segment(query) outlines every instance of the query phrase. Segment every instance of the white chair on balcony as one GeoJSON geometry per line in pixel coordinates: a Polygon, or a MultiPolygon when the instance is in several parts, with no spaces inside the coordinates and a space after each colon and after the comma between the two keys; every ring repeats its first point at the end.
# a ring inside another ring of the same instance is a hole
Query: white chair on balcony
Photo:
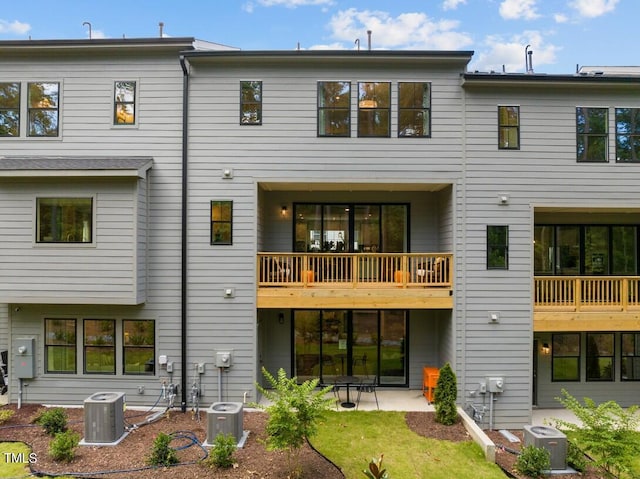
{"type": "Polygon", "coordinates": [[[291,269],[288,264],[280,259],[274,258],[272,261],[268,276],[270,282],[279,283],[287,283],[291,281],[291,269]]]}

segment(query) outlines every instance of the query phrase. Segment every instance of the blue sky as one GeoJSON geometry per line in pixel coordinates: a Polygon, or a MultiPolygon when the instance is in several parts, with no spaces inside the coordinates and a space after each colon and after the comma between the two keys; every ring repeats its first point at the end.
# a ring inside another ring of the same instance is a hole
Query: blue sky
{"type": "Polygon", "coordinates": [[[469,68],[473,70],[519,72],[525,70],[525,46],[532,45],[534,70],[539,73],[573,74],[578,66],[617,66],[640,65],[640,54],[635,36],[640,18],[640,1],[635,0],[338,0],[131,0],[124,2],[97,0],[30,0],[6,2],[0,12],[0,40],[33,39],[79,39],[88,37],[90,23],[93,38],[134,38],[159,36],[159,22],[164,22],[163,33],[175,37],[187,36],[250,50],[337,49],[355,49],[359,38],[360,48],[367,48],[368,40],[367,30],[371,30],[372,49],[409,50],[471,50],[476,53],[469,68]]]}

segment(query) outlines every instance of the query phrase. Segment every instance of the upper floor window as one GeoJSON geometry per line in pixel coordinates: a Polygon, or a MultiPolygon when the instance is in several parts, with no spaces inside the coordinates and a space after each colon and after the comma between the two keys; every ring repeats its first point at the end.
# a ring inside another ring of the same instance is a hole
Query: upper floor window
{"type": "Polygon", "coordinates": [[[76,373],[76,319],[45,319],[45,371],[48,373],[76,373]]]}
{"type": "Polygon", "coordinates": [[[58,136],[59,128],[59,83],[53,82],[34,82],[28,84],[28,135],[34,137],[51,137],[58,136]]]}
{"type": "Polygon", "coordinates": [[[93,239],[92,231],[93,225],[93,198],[36,198],[37,217],[36,236],[36,242],[41,243],[91,243],[93,239]]]}
{"type": "Polygon", "coordinates": [[[358,137],[390,137],[390,102],[391,84],[388,82],[358,82],[358,137]]]}
{"type": "Polygon", "coordinates": [[[123,332],[123,373],[135,375],[152,375],[155,371],[155,324],[153,320],[123,320],[122,324],[123,332]]]}
{"type": "Polygon", "coordinates": [[[226,245],[232,244],[232,201],[211,201],[211,244],[226,245]]]}
{"type": "Polygon", "coordinates": [[[20,83],[14,82],[5,83],[0,83],[0,137],[17,137],[20,133],[20,83]]]}
{"type": "Polygon", "coordinates": [[[622,333],[621,338],[621,380],[623,381],[640,380],[640,333],[622,333]]]}
{"type": "Polygon", "coordinates": [[[134,125],[136,122],[136,81],[116,81],[114,89],[114,125],[134,125]]]}
{"type": "Polygon", "coordinates": [[[109,374],[115,374],[115,321],[103,319],[99,320],[91,319],[88,319],[84,321],[84,373],[109,374]]]}
{"type": "Polygon", "coordinates": [[[398,82],[398,137],[430,137],[430,108],[431,84],[420,82],[398,82]]]}
{"type": "Polygon", "coordinates": [[[329,81],[325,82],[318,82],[318,136],[346,137],[350,136],[351,122],[350,114],[351,100],[351,86],[350,82],[344,81],[329,81]]]}
{"type": "Polygon", "coordinates": [[[262,81],[241,81],[240,118],[240,125],[262,125],[262,81]]]}
{"type": "Polygon", "coordinates": [[[614,333],[587,333],[586,358],[586,377],[587,381],[614,381],[614,333]]]}
{"type": "Polygon", "coordinates": [[[577,146],[577,162],[607,162],[608,122],[608,108],[599,108],[577,107],[576,112],[577,146]]]}
{"type": "Polygon", "coordinates": [[[552,335],[552,381],[580,381],[580,333],[559,333],[552,335]]]}
{"type": "Polygon", "coordinates": [[[491,226],[487,226],[487,269],[508,269],[508,226],[491,226]]]}
{"type": "Polygon", "coordinates": [[[498,106],[498,145],[499,149],[519,149],[520,145],[519,140],[520,133],[519,116],[519,106],[498,106]]]}
{"type": "Polygon", "coordinates": [[[636,108],[616,108],[615,112],[616,122],[616,162],[640,162],[640,109],[636,108]]]}

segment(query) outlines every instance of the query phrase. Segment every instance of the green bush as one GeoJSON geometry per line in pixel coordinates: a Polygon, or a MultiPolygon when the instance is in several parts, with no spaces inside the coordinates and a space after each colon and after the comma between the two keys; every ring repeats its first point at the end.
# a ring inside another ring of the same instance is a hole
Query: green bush
{"type": "Polygon", "coordinates": [[[584,398],[584,406],[563,388],[562,397],[557,398],[565,407],[574,413],[581,425],[566,421],[555,419],[556,427],[563,430],[571,432],[573,440],[585,453],[592,457],[596,466],[602,469],[610,476],[618,477],[629,472],[635,459],[640,455],[640,435],[637,431],[640,419],[636,413],[638,407],[634,406],[624,409],[614,401],[609,401],[596,405],[594,401],[588,398],[584,398]]]}
{"type": "Polygon", "coordinates": [[[308,380],[299,385],[296,377],[287,378],[286,373],[282,368],[278,370],[277,378],[270,374],[266,369],[262,367],[262,372],[272,389],[265,389],[261,385],[255,384],[259,391],[270,401],[271,405],[266,407],[256,404],[255,406],[266,410],[269,415],[266,427],[267,437],[267,447],[271,450],[286,450],[290,477],[298,477],[301,473],[299,466],[299,450],[306,440],[316,434],[318,421],[333,403],[333,399],[325,397],[331,391],[332,385],[316,391],[319,379],[308,380]]]}
{"type": "Polygon", "coordinates": [[[67,429],[67,415],[65,409],[57,407],[57,408],[46,409],[39,414],[35,421],[35,423],[42,426],[46,434],[54,436],[58,433],[65,432],[67,429]]]}
{"type": "Polygon", "coordinates": [[[548,450],[531,445],[530,445],[523,448],[516,461],[515,465],[515,469],[518,473],[526,475],[533,478],[543,477],[546,472],[550,470],[550,454],[548,450]]]}
{"type": "Polygon", "coordinates": [[[9,420],[14,416],[15,413],[16,412],[10,409],[3,409],[1,410],[0,411],[0,425],[3,424],[9,420]]]}
{"type": "Polygon", "coordinates": [[[581,449],[570,439],[567,443],[568,447],[567,452],[567,461],[568,465],[574,469],[579,472],[584,472],[586,469],[588,461],[585,455],[581,449]]]}
{"type": "Polygon", "coordinates": [[[75,456],[75,449],[78,445],[80,440],[80,435],[77,433],[70,430],[56,433],[54,438],[49,445],[49,454],[54,461],[71,462],[75,456]]]}
{"type": "Polygon", "coordinates": [[[220,468],[228,468],[234,465],[233,455],[237,448],[235,437],[231,434],[226,435],[222,434],[218,434],[215,438],[213,446],[209,454],[207,461],[210,466],[214,466],[220,468]]]}
{"type": "Polygon", "coordinates": [[[434,397],[435,405],[435,415],[436,421],[445,425],[452,425],[456,423],[458,419],[458,413],[456,404],[457,394],[457,382],[455,373],[448,362],[440,369],[434,397]]]}
{"type": "Polygon", "coordinates": [[[154,466],[170,466],[179,463],[179,460],[176,451],[169,446],[173,438],[166,433],[160,432],[156,437],[154,441],[151,454],[147,461],[148,464],[154,466]]]}

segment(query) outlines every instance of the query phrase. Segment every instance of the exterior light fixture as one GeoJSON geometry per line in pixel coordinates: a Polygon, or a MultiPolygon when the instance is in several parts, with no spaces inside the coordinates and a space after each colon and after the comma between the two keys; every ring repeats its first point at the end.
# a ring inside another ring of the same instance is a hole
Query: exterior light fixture
{"type": "Polygon", "coordinates": [[[281,215],[282,217],[286,217],[288,209],[287,206],[282,206],[281,211],[281,215]]]}
{"type": "Polygon", "coordinates": [[[543,343],[542,348],[542,350],[541,350],[543,354],[548,355],[550,352],[550,348],[549,343],[543,343]]]}
{"type": "Polygon", "coordinates": [[[278,316],[278,321],[280,325],[284,324],[284,315],[281,311],[278,316]]]}

